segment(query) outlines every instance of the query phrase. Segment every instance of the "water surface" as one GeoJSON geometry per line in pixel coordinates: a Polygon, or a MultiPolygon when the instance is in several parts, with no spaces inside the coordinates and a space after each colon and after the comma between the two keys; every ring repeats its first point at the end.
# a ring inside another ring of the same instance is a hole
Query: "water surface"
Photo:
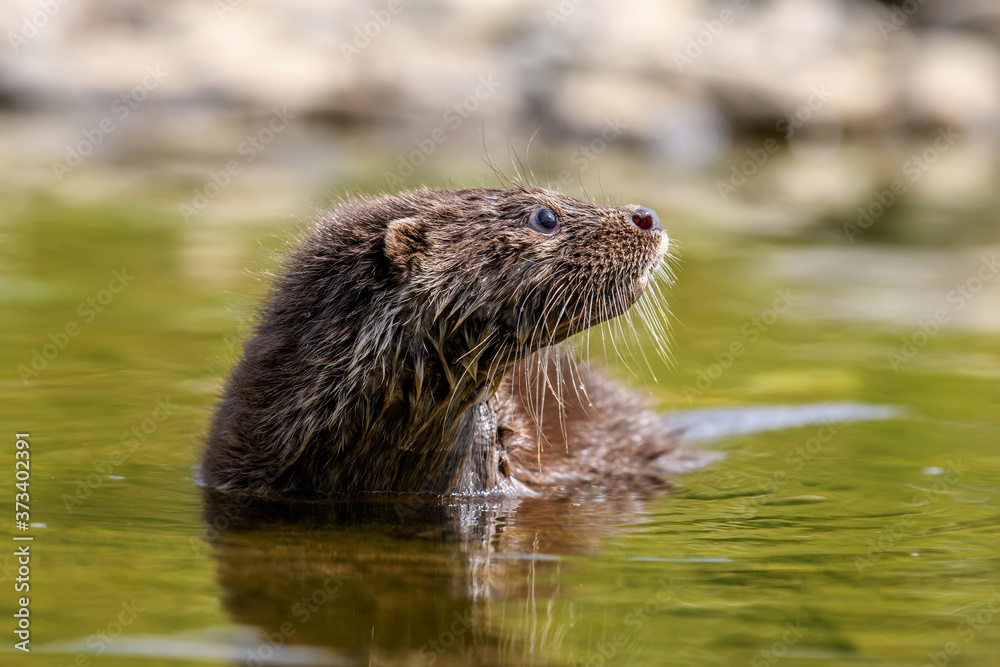
{"type": "MultiPolygon", "coordinates": [[[[932,247],[904,238],[856,247],[826,238],[771,241],[703,232],[696,222],[660,214],[686,248],[672,297],[674,366],[658,358],[641,331],[622,354],[604,353],[601,334],[590,337],[590,356],[616,378],[641,388],[661,410],[849,401],[904,409],[897,420],[810,426],[720,438],[708,446],[725,455],[707,468],[679,476],[671,493],[643,501],[613,494],[574,502],[229,504],[202,494],[192,471],[217,390],[236,355],[267,271],[299,224],[285,219],[185,223],[154,195],[140,200],[79,204],[37,196],[5,212],[0,247],[0,302],[7,457],[13,455],[13,432],[30,431],[32,447],[32,654],[29,661],[5,644],[3,664],[90,664],[575,665],[995,665],[1000,651],[1000,449],[1000,349],[996,337],[996,285],[988,281],[959,309],[949,293],[972,278],[998,246],[955,240],[949,247],[932,247]],[[921,338],[920,322],[944,308],[947,323],[921,338]],[[63,348],[28,373],[34,353],[50,343],[63,348]]],[[[0,555],[4,616],[11,619],[14,557],[0,555]]]]}

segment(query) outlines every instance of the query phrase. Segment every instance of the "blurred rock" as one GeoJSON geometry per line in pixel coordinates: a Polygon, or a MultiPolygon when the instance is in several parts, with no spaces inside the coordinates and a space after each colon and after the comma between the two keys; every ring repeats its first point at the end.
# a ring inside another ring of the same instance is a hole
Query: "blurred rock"
{"type": "MultiPolygon", "coordinates": [[[[10,113],[39,112],[64,118],[54,151],[36,159],[60,159],[64,144],[107,118],[124,125],[114,104],[129,103],[128,129],[117,132],[93,155],[100,160],[165,151],[172,156],[227,156],[247,130],[254,131],[277,109],[286,109],[305,124],[327,129],[347,141],[362,135],[391,154],[407,154],[441,129],[437,144],[480,146],[499,129],[522,150],[522,139],[539,130],[540,141],[586,147],[615,119],[626,129],[614,137],[659,165],[681,170],[723,161],[735,141],[757,141],[762,134],[788,139],[795,154],[819,145],[834,152],[841,143],[876,136],[880,142],[913,142],[943,126],[953,126],[963,135],[995,146],[1000,140],[1000,8],[994,0],[886,4],[865,0],[569,0],[461,2],[457,0],[131,0],[80,0],[43,9],[32,0],[23,0],[0,20],[10,48],[0,50],[0,102],[10,113]],[[169,73],[152,88],[145,85],[151,67],[169,73]],[[789,136],[800,129],[804,142],[789,136]]],[[[12,149],[2,157],[16,161],[28,157],[12,149]]]]}
{"type": "Polygon", "coordinates": [[[1000,113],[1000,51],[995,44],[982,39],[953,31],[934,30],[921,37],[913,50],[913,57],[906,72],[906,84],[907,102],[913,113],[926,122],[937,125],[953,125],[977,133],[995,133],[997,129],[997,118],[1000,113]]]}

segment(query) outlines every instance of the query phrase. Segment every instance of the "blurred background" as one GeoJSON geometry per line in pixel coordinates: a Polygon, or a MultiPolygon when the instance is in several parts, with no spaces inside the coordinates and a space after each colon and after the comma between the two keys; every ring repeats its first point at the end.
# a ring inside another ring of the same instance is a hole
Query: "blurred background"
{"type": "Polygon", "coordinates": [[[864,0],[655,0],[449,1],[194,0],[150,1],[76,0],[44,7],[31,0],[9,1],[0,25],[10,47],[0,51],[0,164],[10,196],[38,187],[93,197],[118,189],[178,187],[193,199],[230,160],[241,172],[196,213],[211,219],[237,214],[241,204],[259,212],[265,194],[294,199],[334,190],[383,189],[451,179],[463,186],[492,179],[482,160],[489,154],[509,172],[511,153],[532,164],[537,180],[616,196],[636,179],[674,204],[711,211],[715,223],[755,232],[786,234],[806,231],[845,235],[841,227],[897,177],[908,185],[904,203],[922,209],[916,221],[891,211],[870,232],[881,237],[921,225],[921,234],[941,239],[963,223],[939,214],[942,206],[974,211],[992,208],[1000,136],[1000,6],[988,0],[911,0],[881,3],[864,0]],[[948,151],[933,150],[939,131],[949,132],[948,151]],[[275,113],[284,119],[275,133],[266,129],[275,113]],[[926,163],[908,169],[908,161],[927,152],[926,163]],[[773,150],[753,158],[769,138],[773,150]],[[245,142],[263,132],[256,147],[245,142]]]}
{"type": "MultiPolygon", "coordinates": [[[[1000,4],[993,0],[284,0],[7,0],[0,17],[0,272],[0,414],[11,432],[32,432],[32,525],[40,558],[32,609],[38,646],[31,665],[60,665],[102,654],[108,664],[535,664],[724,665],[959,664],[992,666],[1000,649],[1000,624],[993,621],[1000,541],[1000,384],[1000,4]],[[608,325],[590,338],[592,360],[662,410],[845,401],[900,407],[906,419],[836,427],[833,437],[805,428],[733,438],[713,445],[725,458],[676,480],[671,494],[645,502],[432,507],[405,523],[387,509],[315,506],[307,513],[206,507],[193,470],[212,408],[283,251],[315,214],[344,196],[419,186],[500,186],[516,177],[576,196],[655,207],[681,253],[667,301],[673,313],[672,360],[657,358],[644,330],[608,325]],[[324,589],[331,573],[348,576],[342,594],[304,621],[291,611],[299,598],[324,589]],[[122,604],[143,608],[122,627],[122,604]],[[618,334],[627,339],[615,355],[604,342],[618,334]],[[448,637],[466,650],[427,648],[448,637]],[[452,617],[475,618],[456,637],[452,617]]],[[[12,557],[0,558],[0,584],[12,577],[12,557]]]]}
{"type": "MultiPolygon", "coordinates": [[[[674,237],[693,243],[711,233],[817,240],[827,249],[870,249],[846,263],[826,253],[783,268],[795,272],[821,270],[816,280],[882,282],[882,291],[839,298],[848,315],[904,325],[924,315],[929,275],[947,269],[945,255],[883,257],[884,242],[935,248],[995,242],[1000,124],[1000,6],[987,0],[761,0],[489,1],[413,0],[358,2],[232,0],[155,2],[77,1],[45,5],[25,0],[8,3],[1,27],[10,47],[0,51],[0,152],[5,210],[15,211],[40,194],[68,201],[155,201],[197,238],[215,225],[273,218],[305,220],[344,194],[394,190],[419,185],[501,185],[488,164],[577,196],[643,202],[675,212],[674,237]]],[[[1000,280],[971,308],[954,314],[959,326],[1000,325],[1000,280]]]]}

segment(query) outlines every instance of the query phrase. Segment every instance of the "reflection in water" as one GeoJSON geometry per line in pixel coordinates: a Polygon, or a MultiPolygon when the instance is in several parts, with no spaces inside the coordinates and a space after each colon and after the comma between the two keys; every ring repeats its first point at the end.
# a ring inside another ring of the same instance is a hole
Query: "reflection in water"
{"type": "Polygon", "coordinates": [[[552,601],[560,595],[539,574],[540,568],[561,568],[564,555],[588,552],[596,547],[596,539],[637,510],[639,500],[625,497],[601,500],[584,506],[567,501],[462,499],[443,502],[416,498],[374,500],[363,502],[284,502],[227,496],[208,490],[205,516],[226,610],[234,622],[260,628],[261,644],[247,650],[246,662],[261,665],[281,656],[285,647],[306,645],[329,647],[331,664],[478,664],[521,663],[539,647],[552,648],[566,630],[545,620],[516,634],[502,607],[489,604],[494,600],[526,600],[531,607],[536,596],[552,601]]]}
{"type": "MultiPolygon", "coordinates": [[[[612,533],[630,517],[640,516],[645,497],[624,490],[612,496],[596,493],[583,499],[517,499],[386,497],[361,501],[283,501],[228,495],[205,489],[205,520],[226,610],[234,622],[260,629],[259,643],[247,647],[243,660],[249,664],[370,664],[443,665],[545,663],[545,652],[558,646],[574,614],[553,613],[554,603],[568,596],[542,570],[563,568],[566,556],[597,551],[599,537],[612,533]],[[504,605],[495,601],[524,601],[526,613],[508,616],[504,605]],[[548,616],[538,620],[536,600],[543,600],[548,616]]],[[[697,410],[666,416],[664,425],[691,442],[802,425],[891,418],[898,414],[890,408],[852,404],[817,404],[813,405],[697,410]]],[[[656,608],[672,596],[668,586],[648,600],[656,608]]]]}

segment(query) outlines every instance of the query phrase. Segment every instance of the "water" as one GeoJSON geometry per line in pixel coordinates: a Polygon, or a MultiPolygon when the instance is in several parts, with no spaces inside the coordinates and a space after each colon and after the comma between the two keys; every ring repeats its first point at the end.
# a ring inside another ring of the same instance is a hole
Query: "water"
{"type": "Polygon", "coordinates": [[[638,348],[653,349],[640,333],[629,353],[603,355],[601,334],[590,337],[591,354],[620,380],[648,390],[651,402],[665,410],[846,401],[903,410],[898,419],[801,426],[755,434],[720,416],[731,433],[707,446],[725,456],[706,468],[679,476],[672,493],[644,501],[611,494],[582,502],[227,504],[199,490],[193,468],[217,390],[235,356],[262,282],[296,225],[286,219],[184,224],[155,195],[136,203],[69,204],[38,196],[6,211],[0,245],[5,455],[14,459],[14,432],[31,432],[31,542],[31,660],[11,649],[16,559],[8,548],[0,558],[3,664],[572,665],[994,665],[1000,652],[1000,449],[1000,350],[996,338],[996,288],[990,281],[959,310],[947,293],[973,276],[990,246],[956,241],[943,248],[899,239],[854,247],[825,238],[775,241],[716,235],[660,212],[668,229],[686,245],[673,298],[675,366],[649,355],[648,370],[638,348]],[[946,307],[949,321],[894,370],[891,355],[918,331],[918,319],[946,307]],[[23,379],[36,349],[43,357],[23,379]]]}

